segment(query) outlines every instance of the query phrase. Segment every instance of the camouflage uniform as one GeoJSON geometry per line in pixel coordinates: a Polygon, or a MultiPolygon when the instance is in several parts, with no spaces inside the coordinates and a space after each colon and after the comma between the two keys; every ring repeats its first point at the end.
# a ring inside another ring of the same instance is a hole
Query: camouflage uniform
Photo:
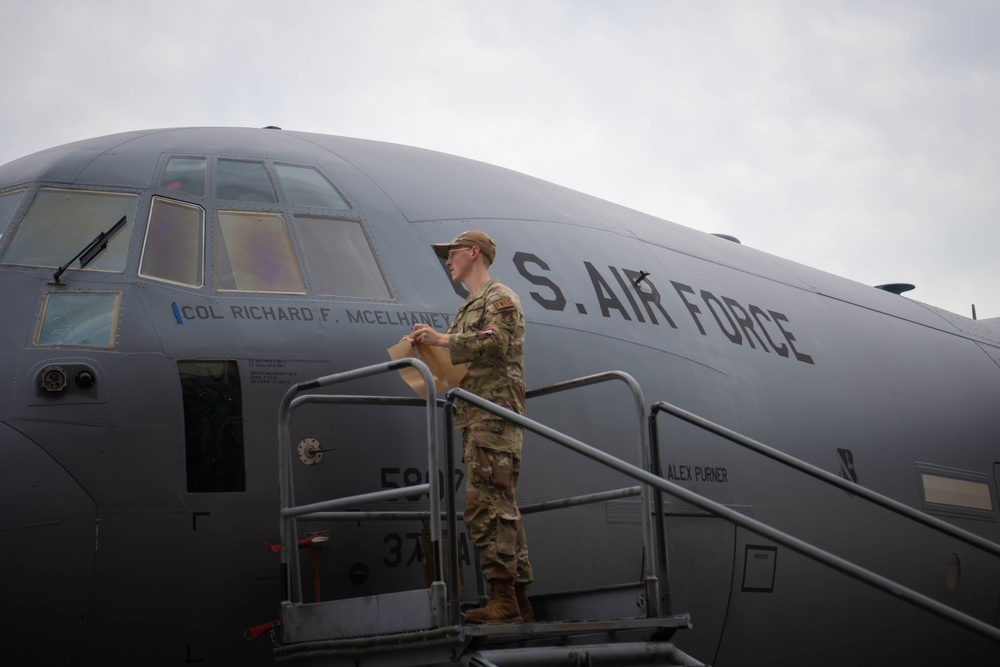
{"type": "MultiPolygon", "coordinates": [[[[515,493],[520,469],[523,429],[471,404],[458,402],[456,425],[463,430],[464,460],[466,464],[466,508],[464,516],[470,538],[479,549],[482,569],[486,580],[503,579],[524,583],[533,581],[525,535],[515,497],[515,493]]],[[[460,387],[520,414],[525,415],[525,388],[523,378],[524,317],[519,299],[514,292],[492,278],[462,305],[448,330],[451,361],[455,364],[465,363],[469,369],[460,387]]]]}

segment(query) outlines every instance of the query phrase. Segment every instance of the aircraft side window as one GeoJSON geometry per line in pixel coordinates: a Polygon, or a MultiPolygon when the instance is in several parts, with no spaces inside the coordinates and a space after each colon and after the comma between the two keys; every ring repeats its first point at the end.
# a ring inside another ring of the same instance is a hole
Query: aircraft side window
{"type": "Polygon", "coordinates": [[[147,230],[140,262],[139,275],[178,284],[199,287],[203,284],[204,214],[202,207],[182,203],[158,197],[153,197],[147,230]]]}
{"type": "Polygon", "coordinates": [[[178,360],[178,365],[182,394],[184,416],[187,492],[195,493],[245,492],[246,484],[241,386],[238,366],[235,361],[203,360],[178,360]]]}
{"type": "Polygon", "coordinates": [[[178,157],[169,160],[160,185],[166,189],[201,197],[205,195],[206,160],[202,158],[182,158],[178,157]]]}
{"type": "Polygon", "coordinates": [[[393,299],[392,294],[367,236],[360,222],[308,216],[295,216],[294,221],[297,233],[302,244],[309,271],[318,294],[322,295],[377,299],[393,299]]]}
{"type": "Polygon", "coordinates": [[[71,259],[101,233],[106,231],[123,216],[127,216],[127,226],[108,242],[106,251],[99,254],[87,266],[85,270],[121,271],[125,268],[132,228],[137,210],[138,195],[128,194],[45,188],[38,190],[2,259],[4,263],[35,266],[58,267],[71,259]]]}
{"type": "Polygon", "coordinates": [[[218,290],[227,291],[243,291],[302,294],[307,292],[284,218],[279,214],[271,213],[228,211],[219,211],[217,216],[216,241],[216,277],[218,290]]]}
{"type": "Polygon", "coordinates": [[[216,173],[216,198],[246,202],[269,203],[276,203],[277,199],[274,189],[263,163],[221,159],[217,162],[216,173]]]}
{"type": "Polygon", "coordinates": [[[5,230],[12,220],[14,215],[18,208],[26,190],[19,190],[0,195],[0,240],[2,240],[5,230]]]}
{"type": "Polygon", "coordinates": [[[39,346],[61,345],[112,348],[114,343],[120,299],[119,293],[78,292],[47,293],[41,319],[34,343],[39,346]]]}
{"type": "Polygon", "coordinates": [[[341,210],[347,210],[351,208],[333,185],[315,168],[276,164],[274,167],[285,192],[293,205],[298,206],[329,208],[341,210]]]}
{"type": "Polygon", "coordinates": [[[957,515],[995,520],[993,499],[988,476],[969,471],[957,470],[924,464],[917,464],[925,508],[930,512],[949,515],[957,515]]]}

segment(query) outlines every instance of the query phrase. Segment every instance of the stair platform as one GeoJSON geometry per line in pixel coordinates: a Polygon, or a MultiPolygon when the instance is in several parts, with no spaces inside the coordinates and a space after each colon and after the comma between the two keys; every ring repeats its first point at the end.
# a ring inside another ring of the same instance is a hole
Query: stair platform
{"type": "Polygon", "coordinates": [[[688,614],[656,618],[450,626],[406,632],[292,643],[276,648],[274,654],[277,662],[328,667],[382,667],[427,665],[489,667],[544,665],[622,665],[654,663],[660,665],[702,665],[675,648],[670,640],[676,631],[691,627],[688,614]]]}

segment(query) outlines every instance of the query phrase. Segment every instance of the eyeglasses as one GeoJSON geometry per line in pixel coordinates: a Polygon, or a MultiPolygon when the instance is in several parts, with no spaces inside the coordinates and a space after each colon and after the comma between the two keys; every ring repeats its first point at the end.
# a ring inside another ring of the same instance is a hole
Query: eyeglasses
{"type": "Polygon", "coordinates": [[[462,251],[467,250],[471,252],[474,249],[471,247],[462,247],[450,250],[448,254],[448,259],[449,261],[453,259],[457,253],[462,251]]]}

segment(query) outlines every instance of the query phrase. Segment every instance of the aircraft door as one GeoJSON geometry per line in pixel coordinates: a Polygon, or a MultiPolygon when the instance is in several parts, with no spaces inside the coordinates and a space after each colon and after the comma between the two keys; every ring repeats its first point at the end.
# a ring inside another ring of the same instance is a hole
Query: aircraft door
{"type": "MultiPolygon", "coordinates": [[[[679,648],[707,664],[713,662],[723,633],[730,602],[735,557],[736,527],[731,523],[664,494],[670,591],[672,612],[691,614],[693,630],[677,634],[676,641],[679,648]]],[[[737,446],[662,412],[657,418],[657,425],[662,476],[670,481],[740,512],[750,512],[752,503],[746,452],[737,446]]],[[[730,381],[726,375],[689,364],[668,374],[676,382],[690,388],[698,403],[687,397],[688,403],[682,407],[709,420],[740,431],[740,422],[730,381]]],[[[669,402],[673,390],[667,387],[663,398],[669,402]]]]}

